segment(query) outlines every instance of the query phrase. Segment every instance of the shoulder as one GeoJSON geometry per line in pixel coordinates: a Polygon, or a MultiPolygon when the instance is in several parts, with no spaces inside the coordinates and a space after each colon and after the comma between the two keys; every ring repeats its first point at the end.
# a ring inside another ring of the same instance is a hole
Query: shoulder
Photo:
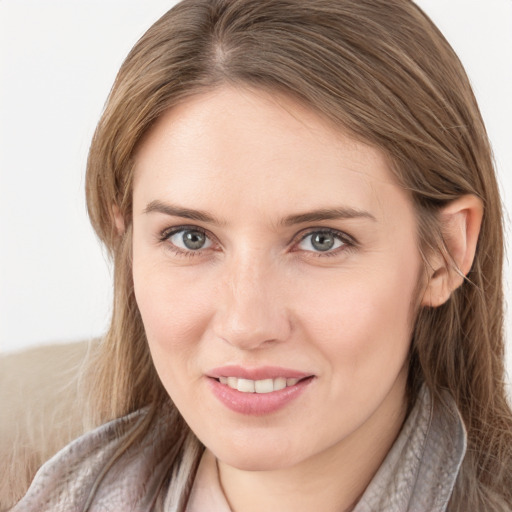
{"type": "MultiPolygon", "coordinates": [[[[104,481],[106,473],[109,467],[113,467],[112,463],[124,441],[145,416],[146,410],[140,410],[122,418],[110,422],[80,437],[65,447],[40,468],[26,494],[11,512],[70,512],[81,510],[86,507],[92,493],[97,491],[98,484],[104,481]]],[[[126,478],[125,471],[117,471],[117,482],[122,481],[126,478]]],[[[115,510],[106,505],[103,510],[115,510]]],[[[124,470],[131,470],[128,463],[124,470]]]]}
{"type": "Polygon", "coordinates": [[[405,422],[399,435],[389,453],[363,495],[354,512],[364,512],[377,510],[384,511],[419,511],[442,512],[446,511],[466,451],[467,437],[462,418],[453,400],[448,394],[444,394],[442,401],[435,400],[427,387],[423,386],[405,422]]]}
{"type": "Polygon", "coordinates": [[[87,423],[84,413],[85,394],[81,384],[81,370],[88,355],[97,345],[97,341],[79,342],[40,346],[17,352],[0,355],[0,510],[10,507],[25,493],[38,469],[49,459],[67,444],[91,428],[87,423]]]}

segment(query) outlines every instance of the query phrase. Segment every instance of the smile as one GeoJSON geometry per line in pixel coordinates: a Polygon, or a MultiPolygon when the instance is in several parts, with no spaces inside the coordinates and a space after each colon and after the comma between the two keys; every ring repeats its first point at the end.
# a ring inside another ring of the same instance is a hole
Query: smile
{"type": "Polygon", "coordinates": [[[269,367],[249,368],[237,366],[225,366],[208,372],[206,381],[212,393],[225,407],[237,413],[247,415],[265,415],[274,413],[286,407],[292,402],[298,399],[310,386],[316,378],[314,375],[299,371],[280,367],[269,367]]]}
{"type": "Polygon", "coordinates": [[[285,377],[271,378],[259,380],[255,380],[233,377],[219,377],[219,382],[224,385],[243,393],[257,393],[261,394],[270,393],[284,389],[287,387],[296,385],[300,380],[297,378],[287,378],[285,377]]]}

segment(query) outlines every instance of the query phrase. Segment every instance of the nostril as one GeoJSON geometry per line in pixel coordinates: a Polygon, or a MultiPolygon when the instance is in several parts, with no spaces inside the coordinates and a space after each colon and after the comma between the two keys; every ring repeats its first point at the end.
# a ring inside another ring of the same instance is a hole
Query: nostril
{"type": "Polygon", "coordinates": [[[218,311],[213,322],[213,331],[217,338],[231,345],[242,349],[249,350],[266,347],[289,339],[292,329],[286,308],[269,304],[253,304],[251,308],[245,306],[249,305],[240,304],[218,311]]]}

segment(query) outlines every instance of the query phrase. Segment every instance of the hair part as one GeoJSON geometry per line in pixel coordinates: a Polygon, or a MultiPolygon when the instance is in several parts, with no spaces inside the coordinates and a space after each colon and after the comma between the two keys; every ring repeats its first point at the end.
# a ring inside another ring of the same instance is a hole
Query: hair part
{"type": "Polygon", "coordinates": [[[93,403],[101,422],[147,405],[156,410],[163,401],[170,401],[153,367],[133,289],[131,270],[131,227],[134,156],[142,139],[162,113],[194,95],[226,84],[281,92],[294,98],[355,137],[380,149],[389,159],[400,184],[410,192],[417,213],[419,249],[425,254],[435,250],[448,257],[439,222],[440,208],[467,193],[479,197],[484,205],[484,216],[473,266],[465,281],[444,305],[437,308],[421,307],[416,320],[411,348],[409,386],[413,400],[422,382],[426,382],[436,400],[441,400],[442,390],[448,390],[459,406],[468,434],[468,449],[450,506],[450,512],[466,510],[504,510],[512,500],[512,416],[505,394],[502,269],[503,257],[502,211],[489,142],[472,89],[459,59],[437,28],[413,2],[404,0],[312,0],[303,3],[291,0],[186,0],[178,4],[153,25],[129,53],[117,77],[93,139],[88,160],[86,184],[88,210],[95,230],[114,258],[115,274],[113,319],[93,369],[96,381],[93,403]],[[116,231],[111,206],[116,205],[125,219],[126,231],[122,237],[116,231]]]}

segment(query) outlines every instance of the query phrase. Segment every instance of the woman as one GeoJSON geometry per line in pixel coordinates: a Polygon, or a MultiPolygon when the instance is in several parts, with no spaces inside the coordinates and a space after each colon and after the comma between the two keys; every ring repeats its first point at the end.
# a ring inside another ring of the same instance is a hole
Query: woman
{"type": "Polygon", "coordinates": [[[92,406],[99,422],[113,421],[75,441],[40,470],[26,496],[13,510],[213,510],[218,511],[287,510],[424,511],[511,510],[512,415],[503,390],[502,235],[500,202],[485,130],[465,72],[451,48],[427,17],[410,1],[185,0],[162,17],[137,43],[120,70],[92,143],[88,164],[87,195],[92,224],[116,262],[113,321],[92,369],[95,385],[92,406]]]}

